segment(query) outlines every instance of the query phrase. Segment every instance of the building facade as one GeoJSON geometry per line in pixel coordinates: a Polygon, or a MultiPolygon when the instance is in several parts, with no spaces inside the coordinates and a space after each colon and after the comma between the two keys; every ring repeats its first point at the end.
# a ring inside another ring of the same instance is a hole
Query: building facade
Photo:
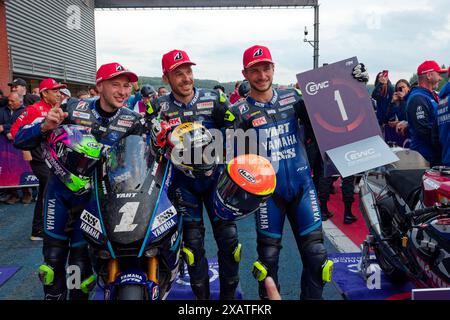
{"type": "MultiPolygon", "coordinates": [[[[1,20],[6,20],[7,49],[3,48],[4,43],[0,43],[0,74],[7,74],[10,79],[20,77],[28,81],[31,87],[36,87],[41,79],[51,77],[68,84],[73,90],[84,88],[95,83],[96,61],[95,18],[95,5],[94,0],[5,0],[0,5],[0,32],[4,33],[4,27],[1,20]],[[9,70],[5,70],[4,57],[9,51],[9,56],[7,57],[9,70]]],[[[3,86],[6,79],[1,79],[3,86]]]]}

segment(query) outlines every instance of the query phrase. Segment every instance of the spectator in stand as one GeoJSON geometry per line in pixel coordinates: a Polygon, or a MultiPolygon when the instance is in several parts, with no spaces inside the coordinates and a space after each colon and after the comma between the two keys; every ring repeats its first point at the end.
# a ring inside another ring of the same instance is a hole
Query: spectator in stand
{"type": "Polygon", "coordinates": [[[6,107],[8,104],[8,98],[4,96],[4,94],[2,90],[0,90],[0,111],[1,109],[1,108],[6,107]]]}
{"type": "MultiPolygon", "coordinates": [[[[29,107],[20,115],[11,128],[12,137],[14,138],[21,127],[42,121],[45,119],[49,111],[53,108],[58,108],[61,103],[61,97],[60,88],[66,88],[66,85],[57,83],[54,79],[49,78],[41,81],[39,87],[42,100],[29,107]]],[[[30,165],[34,174],[39,180],[38,198],[37,198],[32,226],[32,232],[30,240],[35,241],[43,240],[43,209],[45,190],[50,172],[43,159],[41,147],[31,150],[31,154],[30,165]]]]}
{"type": "Polygon", "coordinates": [[[39,89],[40,88],[36,87],[34,88],[33,88],[31,93],[36,96],[40,98],[39,89]]]}
{"type": "MultiPolygon", "coordinates": [[[[89,93],[87,93],[91,98],[99,96],[99,94],[96,87],[94,86],[92,87],[91,87],[87,90],[89,90],[89,93]]],[[[81,99],[86,99],[84,98],[78,98],[81,99]]]]}
{"type": "Polygon", "coordinates": [[[67,103],[67,101],[71,98],[71,94],[70,90],[66,88],[62,88],[61,90],[60,88],[61,98],[61,105],[67,103]]]}
{"type": "Polygon", "coordinates": [[[241,83],[242,82],[238,81],[235,84],[235,89],[230,95],[230,96],[229,100],[231,104],[235,104],[237,102],[241,99],[241,96],[239,94],[239,87],[241,83]]]}
{"type": "Polygon", "coordinates": [[[77,98],[81,100],[85,100],[96,96],[90,96],[88,92],[84,90],[80,90],[82,91],[78,91],[77,96],[77,98]]]}
{"type": "Polygon", "coordinates": [[[431,166],[440,165],[441,161],[441,148],[439,142],[439,138],[437,124],[437,113],[439,98],[435,91],[438,87],[441,80],[442,80],[441,73],[446,73],[447,69],[441,69],[438,63],[434,61],[424,61],[418,68],[417,72],[418,78],[418,86],[412,88],[408,97],[406,113],[408,125],[409,134],[411,138],[411,144],[410,148],[417,151],[429,162],[431,166]]]}
{"type": "MultiPolygon", "coordinates": [[[[11,127],[14,122],[20,115],[24,110],[23,102],[20,96],[17,92],[12,92],[8,97],[8,107],[0,109],[0,134],[4,135],[12,143],[13,138],[10,131],[11,127]]],[[[26,204],[31,203],[32,199],[31,188],[25,187],[21,189],[23,194],[22,198],[22,202],[26,204]]],[[[8,204],[14,204],[20,200],[19,195],[16,189],[11,189],[9,197],[4,201],[8,204]]]]}
{"type": "Polygon", "coordinates": [[[389,106],[391,102],[394,91],[394,88],[391,83],[389,79],[387,70],[378,73],[375,82],[375,87],[372,93],[372,97],[376,102],[376,113],[379,124],[382,128],[387,124],[386,117],[386,113],[389,106]]]}
{"type": "Polygon", "coordinates": [[[159,87],[157,91],[158,91],[158,97],[164,96],[168,94],[169,93],[166,87],[162,86],[163,87],[159,87]]]}
{"type": "Polygon", "coordinates": [[[392,99],[386,113],[386,120],[387,124],[385,127],[385,140],[386,142],[395,144],[399,146],[403,146],[408,137],[403,133],[397,131],[396,128],[398,124],[402,121],[406,121],[406,103],[411,87],[408,81],[404,79],[400,79],[395,85],[395,91],[392,97],[392,99]]]}
{"type": "Polygon", "coordinates": [[[39,101],[41,99],[40,98],[32,94],[27,93],[27,85],[26,81],[20,78],[15,79],[10,83],[7,85],[11,87],[11,92],[17,92],[22,100],[23,102],[24,107],[26,107],[35,103],[39,101]]]}

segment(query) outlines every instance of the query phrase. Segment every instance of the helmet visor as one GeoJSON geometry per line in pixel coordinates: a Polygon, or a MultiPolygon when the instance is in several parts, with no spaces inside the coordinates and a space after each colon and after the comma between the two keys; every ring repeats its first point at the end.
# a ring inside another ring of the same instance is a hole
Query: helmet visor
{"type": "Polygon", "coordinates": [[[99,159],[94,159],[89,157],[82,153],[76,152],[67,147],[64,147],[60,155],[60,160],[64,165],[67,170],[75,176],[90,177],[99,159]]]}
{"type": "Polygon", "coordinates": [[[223,173],[218,183],[217,192],[221,200],[225,206],[232,210],[237,211],[243,214],[251,213],[258,209],[261,203],[265,201],[269,196],[258,196],[250,193],[244,190],[229,177],[228,173],[223,173]]]}

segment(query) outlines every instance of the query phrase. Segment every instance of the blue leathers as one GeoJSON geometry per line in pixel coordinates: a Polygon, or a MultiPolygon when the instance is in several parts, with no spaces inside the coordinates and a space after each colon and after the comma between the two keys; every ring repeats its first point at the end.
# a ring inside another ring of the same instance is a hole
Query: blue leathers
{"type": "MultiPolygon", "coordinates": [[[[209,299],[210,295],[209,286],[208,265],[204,249],[204,239],[203,204],[211,221],[214,235],[218,248],[218,254],[220,286],[220,299],[234,299],[236,289],[239,279],[238,275],[240,246],[238,242],[237,228],[234,222],[221,220],[213,212],[213,196],[220,169],[219,167],[212,176],[193,179],[185,175],[181,170],[175,170],[171,186],[172,192],[171,200],[175,205],[177,210],[183,214],[183,231],[184,251],[192,288],[197,299],[209,299]]],[[[225,96],[211,90],[194,88],[194,96],[191,102],[186,105],[176,100],[173,94],[160,97],[155,103],[161,119],[166,120],[173,129],[184,122],[199,122],[208,129],[220,129],[232,125],[227,117],[232,115],[228,109],[228,102],[225,96]]]]}
{"type": "MultiPolygon", "coordinates": [[[[323,288],[322,269],[327,259],[326,249],[323,244],[323,235],[321,225],[321,214],[316,192],[311,176],[311,172],[302,140],[299,122],[305,116],[300,107],[304,102],[296,90],[273,90],[273,98],[267,103],[261,103],[249,97],[233,106],[232,111],[236,118],[235,123],[235,129],[242,129],[251,134],[256,134],[257,139],[258,154],[268,158],[276,171],[277,184],[274,195],[256,212],[258,265],[261,272],[261,268],[278,283],[277,273],[282,234],[284,222],[287,217],[291,225],[303,261],[302,290],[301,299],[321,299],[323,288]]],[[[266,297],[265,289],[262,282],[263,278],[259,278],[261,299],[266,297]]],[[[255,147],[250,144],[247,151],[252,153],[251,149],[255,147]]],[[[255,140],[250,137],[250,142],[255,140]]]]}
{"type": "Polygon", "coordinates": [[[436,94],[425,88],[421,87],[413,87],[407,100],[407,117],[409,134],[411,139],[411,143],[410,148],[419,152],[432,166],[440,164],[441,160],[440,148],[437,137],[437,127],[436,116],[439,98],[436,94]]]}
{"type": "MultiPolygon", "coordinates": [[[[66,269],[67,257],[69,253],[69,265],[76,265],[80,267],[82,281],[91,278],[92,269],[88,254],[87,245],[79,228],[79,215],[88,202],[90,194],[74,195],[55,175],[50,174],[45,200],[44,221],[44,233],[45,233],[43,250],[45,265],[41,266],[43,277],[51,280],[44,281],[45,299],[66,299],[66,269]]],[[[75,100],[62,107],[69,114],[64,123],[81,125],[92,128],[92,133],[100,143],[109,146],[128,134],[141,133],[143,121],[139,115],[126,108],[119,109],[114,113],[106,113],[100,107],[100,100],[81,101],[75,100]]],[[[27,150],[37,148],[47,135],[40,132],[41,122],[30,125],[22,126],[15,137],[15,146],[27,150]]],[[[87,291],[77,290],[69,290],[70,299],[88,299],[87,291]]]]}
{"type": "Polygon", "coordinates": [[[442,164],[446,166],[450,166],[450,112],[449,107],[450,87],[450,83],[447,83],[441,91],[439,95],[441,99],[439,103],[437,114],[437,122],[438,128],[439,140],[442,150],[442,164]]]}

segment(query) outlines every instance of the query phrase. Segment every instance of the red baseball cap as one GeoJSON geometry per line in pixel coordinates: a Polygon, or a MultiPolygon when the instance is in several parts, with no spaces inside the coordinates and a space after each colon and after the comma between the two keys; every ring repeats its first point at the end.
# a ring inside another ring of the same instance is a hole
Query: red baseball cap
{"type": "Polygon", "coordinates": [[[47,79],[42,80],[39,85],[39,93],[40,93],[46,90],[50,90],[67,88],[67,86],[63,84],[56,82],[55,79],[51,78],[47,78],[47,79]]]}
{"type": "Polygon", "coordinates": [[[426,73],[434,71],[440,73],[444,73],[448,72],[448,69],[442,69],[436,61],[425,61],[421,64],[420,64],[417,70],[417,74],[420,75],[426,74],[426,73]]]}
{"type": "Polygon", "coordinates": [[[258,45],[255,45],[245,50],[243,57],[243,63],[244,69],[246,69],[255,64],[261,62],[269,62],[273,64],[271,53],[267,47],[258,45]]]}
{"type": "Polygon", "coordinates": [[[163,55],[162,60],[162,66],[163,74],[165,74],[184,64],[195,65],[197,65],[195,63],[191,61],[188,55],[185,51],[179,50],[173,50],[163,55]]]}
{"type": "Polygon", "coordinates": [[[138,80],[138,76],[134,73],[130,71],[125,68],[120,64],[116,62],[112,62],[114,63],[110,63],[102,65],[98,70],[96,74],[96,84],[98,84],[103,81],[111,79],[121,75],[123,75],[127,76],[130,82],[137,82],[138,80]]]}

